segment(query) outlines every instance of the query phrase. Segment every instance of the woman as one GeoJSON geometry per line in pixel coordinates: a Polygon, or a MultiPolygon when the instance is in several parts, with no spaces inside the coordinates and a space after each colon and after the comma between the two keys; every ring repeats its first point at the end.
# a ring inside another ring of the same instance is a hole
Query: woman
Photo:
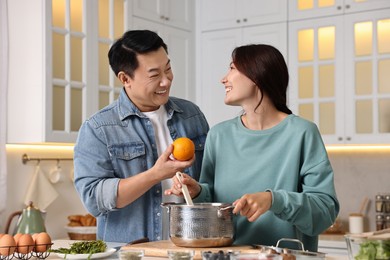
{"type": "MultiPolygon", "coordinates": [[[[333,179],[333,171],[322,140],[316,125],[293,114],[286,105],[286,92],[289,78],[287,66],[281,53],[270,45],[249,45],[236,48],[233,52],[229,71],[222,81],[226,92],[225,101],[227,105],[239,106],[243,107],[243,114],[237,117],[214,126],[208,133],[199,183],[186,175],[183,183],[188,185],[189,191],[195,202],[229,202],[235,205],[233,213],[241,215],[235,217],[235,244],[250,244],[275,245],[280,238],[295,238],[303,242],[306,250],[317,251],[318,245],[318,235],[332,225],[339,211],[339,204],[336,196],[333,179]]],[[[175,179],[174,186],[165,193],[181,195],[179,182],[175,179]]],[[[298,246],[289,244],[289,248],[298,248],[298,246]]]]}

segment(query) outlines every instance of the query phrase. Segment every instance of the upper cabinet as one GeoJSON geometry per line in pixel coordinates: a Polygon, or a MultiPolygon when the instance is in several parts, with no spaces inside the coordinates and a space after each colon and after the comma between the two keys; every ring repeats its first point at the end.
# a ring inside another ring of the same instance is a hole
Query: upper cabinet
{"type": "Polygon", "coordinates": [[[274,0],[272,1],[262,0],[200,0],[200,6],[199,17],[201,25],[201,30],[204,31],[231,28],[235,28],[245,26],[264,24],[287,21],[287,0],[274,0]]]}
{"type": "Polygon", "coordinates": [[[133,15],[136,17],[153,21],[159,23],[190,31],[193,30],[194,20],[194,0],[133,0],[133,15]]]}
{"type": "Polygon", "coordinates": [[[390,142],[390,29],[390,9],[353,14],[347,14],[330,17],[293,22],[289,23],[289,66],[291,79],[289,89],[289,103],[294,113],[313,121],[317,124],[325,142],[329,144],[381,144],[390,142]]]}
{"type": "Polygon", "coordinates": [[[76,142],[79,127],[86,118],[103,106],[113,101],[119,91],[120,87],[109,67],[107,59],[107,52],[114,39],[123,33],[125,26],[124,0],[100,0],[96,5],[93,1],[81,0],[14,0],[8,2],[9,26],[9,39],[11,43],[9,49],[9,76],[7,138],[7,143],[76,142]]]}
{"type": "Polygon", "coordinates": [[[390,7],[390,0],[289,0],[289,19],[290,21],[303,19],[325,17],[324,16],[338,15],[346,13],[353,13],[378,9],[386,8],[390,7]]]}

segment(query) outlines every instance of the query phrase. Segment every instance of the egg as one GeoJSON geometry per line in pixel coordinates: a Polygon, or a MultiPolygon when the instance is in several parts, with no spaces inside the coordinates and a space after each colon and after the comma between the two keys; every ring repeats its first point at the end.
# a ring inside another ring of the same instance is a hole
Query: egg
{"type": "Polygon", "coordinates": [[[33,249],[35,244],[31,234],[22,234],[19,238],[17,245],[17,251],[22,254],[26,254],[31,252],[33,249]]]}
{"type": "Polygon", "coordinates": [[[0,239],[0,255],[5,256],[12,255],[14,252],[16,247],[16,243],[12,235],[6,234],[4,234],[0,239]]]}
{"type": "Polygon", "coordinates": [[[19,238],[24,234],[20,233],[18,233],[13,236],[13,237],[15,241],[16,244],[18,244],[19,238]]]}
{"type": "Polygon", "coordinates": [[[35,251],[38,252],[44,252],[48,250],[50,248],[51,244],[51,238],[48,233],[44,232],[40,232],[35,238],[35,251]]]}

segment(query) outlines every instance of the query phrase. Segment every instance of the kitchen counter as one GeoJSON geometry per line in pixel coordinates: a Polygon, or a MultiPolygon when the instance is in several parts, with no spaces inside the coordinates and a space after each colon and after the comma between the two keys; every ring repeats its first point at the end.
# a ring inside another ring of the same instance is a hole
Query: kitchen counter
{"type": "MultiPolygon", "coordinates": [[[[72,243],[76,241],[72,240],[55,240],[54,239],[52,248],[55,249],[61,247],[68,247],[72,243]]],[[[326,260],[348,260],[348,256],[332,256],[330,255],[326,257],[326,260]]],[[[122,243],[107,242],[108,249],[109,248],[114,248],[118,249],[126,244],[122,243]]],[[[167,258],[161,257],[154,257],[146,256],[142,259],[145,260],[167,260],[167,258]]],[[[116,252],[105,258],[103,259],[119,259],[118,253],[116,252]]],[[[51,260],[49,259],[63,259],[59,257],[55,253],[51,253],[49,257],[45,259],[51,260]]],[[[68,259],[73,259],[70,257],[68,257],[68,259]]]]}

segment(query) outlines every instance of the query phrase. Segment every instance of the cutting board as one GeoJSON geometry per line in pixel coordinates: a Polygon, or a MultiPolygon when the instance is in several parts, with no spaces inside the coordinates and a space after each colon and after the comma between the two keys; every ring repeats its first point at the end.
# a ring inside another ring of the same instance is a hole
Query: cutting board
{"type": "Polygon", "coordinates": [[[122,249],[143,249],[145,256],[158,257],[168,257],[166,251],[171,250],[190,249],[195,251],[194,259],[202,259],[201,255],[202,251],[206,251],[217,252],[221,250],[225,252],[229,250],[239,251],[242,253],[246,253],[257,252],[259,251],[250,246],[232,246],[226,247],[204,248],[197,248],[179,247],[174,244],[169,240],[162,240],[160,241],[156,241],[123,246],[122,249]]]}

